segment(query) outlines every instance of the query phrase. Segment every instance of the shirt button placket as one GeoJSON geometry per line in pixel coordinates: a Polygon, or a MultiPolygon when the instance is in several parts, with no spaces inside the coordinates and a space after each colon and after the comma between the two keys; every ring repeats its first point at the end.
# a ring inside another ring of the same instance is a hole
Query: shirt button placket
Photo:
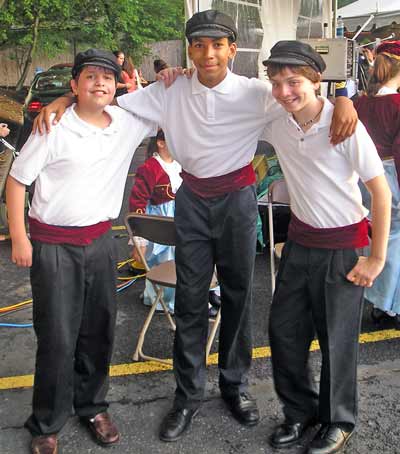
{"type": "Polygon", "coordinates": [[[215,93],[211,90],[210,89],[207,93],[207,119],[210,120],[214,120],[215,118],[215,93]]]}

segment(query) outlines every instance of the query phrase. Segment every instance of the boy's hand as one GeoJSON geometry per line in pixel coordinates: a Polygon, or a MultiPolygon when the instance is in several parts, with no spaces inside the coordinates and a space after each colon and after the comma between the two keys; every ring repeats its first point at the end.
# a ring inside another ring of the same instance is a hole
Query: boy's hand
{"type": "Polygon", "coordinates": [[[351,271],[347,274],[346,278],[354,284],[354,285],[366,287],[371,287],[375,279],[381,272],[384,266],[385,262],[384,260],[370,256],[368,257],[360,256],[357,263],[351,271]]]}
{"type": "Polygon", "coordinates": [[[32,246],[30,241],[26,235],[25,237],[19,240],[12,240],[12,259],[11,257],[13,263],[20,267],[31,267],[32,263],[32,246]]]}
{"type": "Polygon", "coordinates": [[[51,129],[51,124],[56,125],[64,113],[67,107],[73,104],[74,101],[72,96],[61,96],[53,101],[42,109],[39,114],[34,120],[32,131],[34,135],[38,130],[40,135],[43,135],[44,132],[49,133],[51,129]],[[52,113],[57,113],[54,119],[51,123],[50,116],[52,113]]]}
{"type": "Polygon", "coordinates": [[[335,106],[333,114],[332,119],[330,130],[331,144],[335,145],[343,141],[354,133],[358,120],[358,116],[356,111],[351,100],[343,96],[338,96],[335,101],[335,106]]]}
{"type": "Polygon", "coordinates": [[[9,129],[7,124],[3,123],[0,123],[0,137],[5,137],[10,133],[10,129],[9,129]]]}
{"type": "Polygon", "coordinates": [[[160,71],[156,76],[156,80],[164,82],[166,88],[168,88],[174,83],[178,76],[185,75],[186,75],[187,78],[191,78],[194,71],[194,69],[188,69],[180,67],[171,67],[160,71]]]}

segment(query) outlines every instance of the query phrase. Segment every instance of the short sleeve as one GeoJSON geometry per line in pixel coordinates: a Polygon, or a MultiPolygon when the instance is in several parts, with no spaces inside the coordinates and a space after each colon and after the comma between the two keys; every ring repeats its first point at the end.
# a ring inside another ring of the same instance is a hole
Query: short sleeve
{"type": "MultiPolygon", "coordinates": [[[[10,171],[10,175],[20,183],[26,185],[30,185],[37,178],[41,171],[46,165],[49,159],[50,152],[49,139],[49,134],[40,135],[38,134],[31,134],[21,151],[19,155],[15,160],[10,171]]],[[[55,134],[53,130],[50,134],[55,134]]]]}
{"type": "Polygon", "coordinates": [[[358,122],[355,133],[348,139],[345,142],[349,150],[349,156],[353,167],[360,177],[360,178],[364,183],[380,175],[384,174],[384,168],[375,146],[372,140],[366,130],[365,126],[359,121],[358,122]]]}

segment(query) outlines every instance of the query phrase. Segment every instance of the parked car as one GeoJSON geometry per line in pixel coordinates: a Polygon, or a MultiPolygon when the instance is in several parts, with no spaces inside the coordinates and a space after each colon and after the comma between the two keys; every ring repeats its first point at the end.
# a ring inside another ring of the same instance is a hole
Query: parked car
{"type": "Polygon", "coordinates": [[[51,68],[46,71],[38,73],[34,78],[30,87],[23,106],[23,124],[20,130],[16,145],[17,150],[20,150],[30,135],[34,119],[43,107],[60,96],[70,91],[71,68],[71,64],[62,64],[51,68]]]}

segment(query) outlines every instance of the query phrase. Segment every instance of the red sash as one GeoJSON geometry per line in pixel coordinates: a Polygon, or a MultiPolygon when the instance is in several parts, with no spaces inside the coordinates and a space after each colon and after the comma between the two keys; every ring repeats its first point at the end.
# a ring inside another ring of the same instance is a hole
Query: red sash
{"type": "Polygon", "coordinates": [[[369,226],[369,221],[365,218],[358,223],[340,227],[330,228],[315,228],[299,220],[292,212],[288,233],[288,238],[303,246],[313,248],[340,249],[353,249],[365,247],[369,244],[368,234],[369,226]]]}
{"type": "Polygon", "coordinates": [[[111,221],[100,222],[93,225],[81,227],[64,227],[45,224],[35,219],[28,217],[29,224],[30,236],[32,240],[36,240],[44,243],[55,244],[67,244],[79,246],[85,246],[91,244],[96,239],[108,231],[111,227],[111,221]]]}
{"type": "Polygon", "coordinates": [[[252,164],[250,163],[245,167],[221,176],[205,178],[198,178],[182,170],[181,175],[183,181],[192,192],[203,198],[210,198],[223,196],[225,194],[236,191],[244,187],[251,185],[256,182],[256,176],[252,164]]]}

